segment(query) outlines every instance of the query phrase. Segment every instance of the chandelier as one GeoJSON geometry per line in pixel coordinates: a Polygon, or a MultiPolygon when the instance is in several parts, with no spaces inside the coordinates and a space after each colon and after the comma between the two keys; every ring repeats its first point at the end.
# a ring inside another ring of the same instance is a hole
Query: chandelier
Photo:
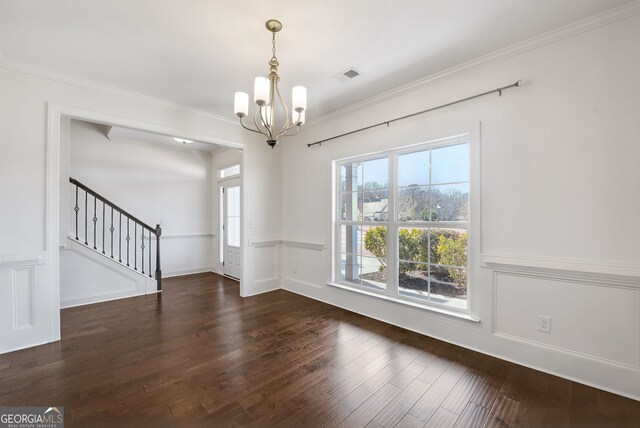
{"type": "Polygon", "coordinates": [[[297,135],[305,121],[305,112],[307,104],[307,95],[306,88],[302,86],[296,86],[292,88],[292,110],[290,119],[288,109],[282,98],[278,86],[280,79],[277,70],[279,63],[276,56],[276,33],[282,29],[282,25],[278,20],[271,19],[266,22],[265,26],[272,34],[272,56],[268,63],[271,71],[267,77],[256,77],[254,87],[254,101],[258,106],[254,114],[253,127],[247,126],[243,120],[249,114],[249,95],[244,92],[235,92],[234,113],[239,117],[241,126],[249,131],[262,134],[267,137],[267,144],[274,149],[280,137],[297,135]],[[282,126],[277,126],[276,103],[284,115],[282,126]],[[291,133],[287,133],[294,128],[297,128],[291,133]]]}

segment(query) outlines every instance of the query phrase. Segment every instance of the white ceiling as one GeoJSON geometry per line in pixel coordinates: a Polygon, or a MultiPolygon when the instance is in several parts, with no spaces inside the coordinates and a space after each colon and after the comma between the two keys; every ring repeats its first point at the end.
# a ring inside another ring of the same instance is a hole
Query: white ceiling
{"type": "Polygon", "coordinates": [[[233,94],[237,89],[252,93],[253,77],[267,74],[267,62],[270,57],[270,34],[263,26],[267,18],[281,19],[284,28],[278,35],[278,54],[283,93],[289,101],[291,85],[307,85],[309,96],[308,119],[312,119],[496,50],[630,2],[625,0],[327,0],[314,2],[295,0],[230,1],[212,0],[55,0],[18,1],[0,0],[0,51],[8,59],[85,79],[103,83],[233,119],[233,94]],[[362,75],[350,81],[331,78],[353,65],[362,75]]]}
{"type": "MultiPolygon", "coordinates": [[[[114,140],[125,140],[130,142],[149,143],[153,145],[158,145],[169,149],[189,151],[195,151],[211,153],[215,153],[227,150],[228,148],[214,144],[195,141],[187,144],[174,141],[174,136],[168,136],[160,134],[156,134],[144,131],[133,129],[114,126],[104,127],[104,125],[92,124],[98,127],[102,126],[109,139],[114,140]]],[[[181,136],[175,136],[179,138],[181,136]]]]}

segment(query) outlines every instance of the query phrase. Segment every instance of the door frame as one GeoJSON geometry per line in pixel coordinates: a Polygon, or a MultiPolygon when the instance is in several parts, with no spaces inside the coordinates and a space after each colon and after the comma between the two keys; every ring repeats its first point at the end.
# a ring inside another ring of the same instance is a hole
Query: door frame
{"type": "MultiPolygon", "coordinates": [[[[243,211],[243,191],[241,175],[242,177],[242,166],[240,162],[236,164],[240,164],[240,174],[231,177],[218,179],[218,189],[217,196],[220,198],[220,189],[225,188],[238,186],[240,190],[240,242],[239,252],[241,261],[243,264],[243,249],[242,242],[243,229],[242,225],[244,212],[243,211]],[[227,185],[231,183],[231,187],[227,185]]],[[[226,226],[227,211],[226,196],[219,200],[219,204],[223,204],[220,210],[219,209],[221,215],[218,224],[218,231],[223,230],[222,225],[226,226]]],[[[223,261],[226,247],[227,233],[227,228],[225,227],[220,237],[219,246],[222,251],[221,257],[223,261]]],[[[225,273],[224,260],[221,268],[222,272],[225,276],[242,281],[242,271],[239,278],[237,278],[230,276],[225,273]]],[[[228,166],[233,166],[237,163],[234,163],[228,166]]],[[[226,168],[222,166],[219,170],[226,168]]],[[[241,270],[245,267],[241,266],[241,270]]]]}
{"type": "MultiPolygon", "coordinates": [[[[240,163],[242,169],[246,144],[222,139],[209,135],[195,133],[187,129],[173,128],[153,123],[98,112],[91,110],[59,104],[47,102],[46,145],[46,177],[45,234],[46,262],[48,266],[48,279],[50,294],[50,311],[47,315],[50,319],[50,342],[60,340],[60,285],[59,281],[60,263],[60,248],[59,244],[60,224],[60,203],[61,185],[67,184],[69,170],[64,172],[67,177],[61,177],[61,153],[67,153],[70,145],[69,137],[63,138],[63,121],[69,119],[75,119],[128,128],[164,135],[179,135],[185,138],[241,150],[240,163]]],[[[241,260],[244,278],[246,264],[244,252],[241,252],[241,260]]],[[[246,207],[245,193],[241,192],[242,203],[246,207]]],[[[244,228],[246,215],[241,228],[241,239],[244,228]]]]}

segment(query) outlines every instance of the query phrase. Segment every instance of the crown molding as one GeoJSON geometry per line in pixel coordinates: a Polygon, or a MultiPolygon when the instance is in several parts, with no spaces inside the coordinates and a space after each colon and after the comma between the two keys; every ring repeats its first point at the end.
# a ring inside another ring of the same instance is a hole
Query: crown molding
{"type": "Polygon", "coordinates": [[[636,0],[630,3],[539,35],[523,41],[438,72],[366,99],[330,113],[308,120],[307,125],[315,125],[342,116],[347,113],[358,111],[387,100],[397,98],[435,83],[445,78],[491,64],[502,61],[581,34],[631,17],[640,14],[640,0],[636,0]]]}
{"type": "Polygon", "coordinates": [[[201,110],[195,109],[179,104],[145,95],[113,86],[90,80],[82,79],[77,77],[24,63],[4,57],[0,50],[0,67],[8,70],[26,74],[45,79],[86,89],[104,91],[133,98],[150,103],[179,112],[194,115],[202,116],[208,119],[220,121],[238,126],[238,121],[225,117],[201,110]]]}

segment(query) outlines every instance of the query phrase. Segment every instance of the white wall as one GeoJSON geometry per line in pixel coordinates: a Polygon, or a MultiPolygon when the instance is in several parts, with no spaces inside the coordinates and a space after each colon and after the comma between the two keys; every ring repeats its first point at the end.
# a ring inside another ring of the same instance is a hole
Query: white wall
{"type": "Polygon", "coordinates": [[[64,122],[58,123],[61,115],[164,133],[206,142],[243,146],[245,231],[243,238],[245,272],[241,286],[241,295],[251,295],[280,285],[278,281],[268,281],[272,272],[249,268],[272,256],[253,249],[247,242],[255,237],[271,235],[275,224],[275,233],[279,233],[280,199],[272,196],[279,188],[280,151],[269,151],[264,141],[245,131],[234,122],[222,120],[211,115],[119,90],[43,71],[2,59],[0,64],[0,201],[0,291],[3,297],[0,302],[0,353],[59,339],[59,303],[58,270],[59,263],[58,190],[67,177],[54,177],[69,144],[64,122]],[[264,191],[265,183],[271,183],[269,193],[264,191]]]}
{"type": "MultiPolygon", "coordinates": [[[[212,217],[213,183],[215,176],[211,166],[211,154],[206,152],[188,151],[148,142],[133,141],[114,137],[109,140],[101,129],[90,123],[72,120],[71,124],[70,175],[118,205],[151,226],[162,224],[161,248],[163,276],[194,272],[211,271],[213,264],[213,228],[212,217]]],[[[71,234],[75,230],[73,210],[69,214],[67,232],[71,234]]],[[[72,207],[75,201],[74,186],[68,183],[72,193],[67,205],[72,207]]],[[[82,221],[84,211],[83,206],[80,215],[82,221]]]]}
{"type": "Polygon", "coordinates": [[[635,16],[552,42],[541,43],[534,49],[494,59],[398,93],[314,124],[304,131],[305,142],[312,142],[371,124],[418,111],[525,79],[524,87],[491,96],[340,139],[310,149],[298,142],[285,142],[282,163],[282,239],[325,243],[327,247],[284,244],[282,251],[283,288],[483,352],[640,399],[640,168],[639,76],[640,72],[640,16],[635,16]],[[481,125],[481,250],[475,256],[479,280],[472,284],[477,294],[473,312],[481,320],[480,324],[365,296],[326,285],[331,279],[331,160],[406,145],[473,129],[481,125]],[[538,313],[552,317],[551,335],[536,330],[538,313]]]}

